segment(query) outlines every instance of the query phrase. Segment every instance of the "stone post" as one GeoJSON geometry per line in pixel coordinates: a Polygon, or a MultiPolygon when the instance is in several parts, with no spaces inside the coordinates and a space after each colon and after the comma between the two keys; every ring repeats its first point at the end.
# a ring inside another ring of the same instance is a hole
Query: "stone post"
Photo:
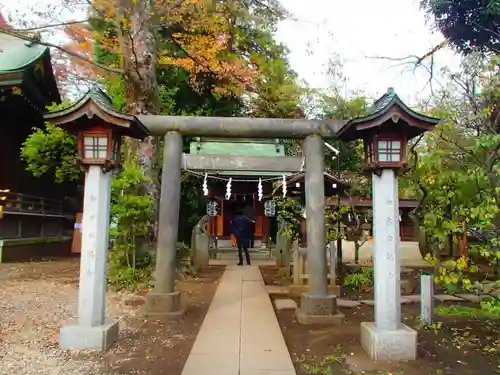
{"type": "Polygon", "coordinates": [[[83,349],[106,350],[118,339],[118,321],[105,320],[105,316],[107,281],[106,277],[108,248],[109,244],[110,196],[112,174],[103,172],[100,165],[91,165],[86,172],[84,194],[84,202],[82,224],[82,243],[81,252],[77,318],[77,322],[62,327],[60,333],[60,347],[66,349],[83,349]]]}
{"type": "Polygon", "coordinates": [[[330,263],[330,286],[334,287],[336,284],[336,271],[337,263],[336,265],[337,257],[337,251],[334,240],[333,242],[332,240],[330,243],[329,251],[330,263]]]}
{"type": "Polygon", "coordinates": [[[324,217],[325,213],[324,190],[324,160],[323,139],[318,135],[311,135],[305,139],[303,144],[306,168],[305,179],[307,247],[308,277],[308,291],[302,294],[301,305],[296,312],[298,322],[302,324],[325,324],[338,323],[342,321],[343,315],[338,313],[335,295],[329,293],[327,276],[326,237],[324,217]]]}
{"type": "Polygon", "coordinates": [[[382,169],[381,173],[372,175],[373,226],[374,238],[374,261],[375,275],[374,279],[375,307],[375,323],[362,322],[361,327],[361,342],[364,349],[373,360],[411,360],[416,358],[417,332],[401,323],[401,306],[400,302],[401,292],[399,251],[399,214],[398,187],[397,178],[393,169],[382,169]]]}
{"type": "Polygon", "coordinates": [[[158,240],[155,273],[154,272],[155,282],[153,290],[146,295],[145,312],[147,316],[162,317],[175,317],[183,314],[184,310],[182,305],[180,292],[175,291],[176,265],[176,254],[178,234],[180,198],[180,191],[183,143],[182,135],[177,132],[170,132],[165,135],[161,193],[159,208],[158,240]]]}
{"type": "Polygon", "coordinates": [[[427,272],[423,272],[421,276],[421,323],[426,324],[432,324],[433,319],[434,295],[433,291],[434,287],[433,277],[431,273],[427,272]]]}

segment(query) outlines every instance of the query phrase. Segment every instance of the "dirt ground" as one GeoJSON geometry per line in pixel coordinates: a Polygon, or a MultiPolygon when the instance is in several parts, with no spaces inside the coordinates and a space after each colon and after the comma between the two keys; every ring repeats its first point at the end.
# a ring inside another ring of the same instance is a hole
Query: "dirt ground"
{"type": "Polygon", "coordinates": [[[202,270],[198,278],[178,282],[178,288],[183,294],[188,307],[186,313],[181,319],[165,322],[144,319],[141,312],[146,291],[134,293],[108,291],[107,316],[120,320],[120,337],[116,346],[101,355],[90,352],[62,350],[58,348],[58,333],[61,325],[74,319],[76,310],[79,260],[75,259],[65,260],[10,264],[0,264],[0,314],[1,318],[0,335],[0,375],[32,375],[36,374],[57,375],[114,375],[137,374],[158,375],[163,374],[180,375],[183,367],[209,306],[223,271],[223,267],[208,267],[202,270]]]}
{"type": "MultiPolygon", "coordinates": [[[[371,361],[364,353],[359,342],[361,321],[374,321],[373,307],[364,305],[354,308],[341,308],[346,317],[342,326],[301,326],[296,322],[294,310],[275,311],[297,371],[297,375],[320,374],[377,374],[410,375],[446,375],[450,374],[469,375],[481,374],[486,375],[500,374],[500,321],[492,321],[464,318],[438,317],[438,323],[426,328],[419,328],[418,317],[420,313],[419,304],[402,305],[404,323],[419,330],[418,360],[404,363],[387,363],[371,361]],[[327,372],[328,366],[333,372],[327,372]]],[[[272,267],[262,267],[262,272],[266,282],[277,282],[273,274],[277,270],[272,267]]],[[[344,298],[355,297],[350,294],[344,298]]]]}

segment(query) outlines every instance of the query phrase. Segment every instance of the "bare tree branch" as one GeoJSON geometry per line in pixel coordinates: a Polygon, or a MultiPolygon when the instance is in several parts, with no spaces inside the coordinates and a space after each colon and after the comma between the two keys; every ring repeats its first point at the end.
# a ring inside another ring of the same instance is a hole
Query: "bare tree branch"
{"type": "Polygon", "coordinates": [[[478,22],[471,21],[471,23],[480,28],[484,30],[485,31],[489,32],[495,36],[499,38],[500,38],[500,33],[497,32],[489,28],[485,27],[484,26],[477,23],[478,22]]]}
{"type": "Polygon", "coordinates": [[[123,69],[113,68],[93,61],[89,58],[85,56],[58,45],[49,42],[45,42],[31,36],[25,35],[19,32],[12,32],[11,30],[7,29],[0,28],[0,33],[6,34],[27,41],[37,44],[56,49],[66,54],[79,59],[92,65],[100,69],[110,72],[118,74],[123,74],[125,73],[123,69]]]}
{"type": "Polygon", "coordinates": [[[429,74],[429,78],[426,84],[430,86],[431,92],[433,92],[432,82],[435,78],[434,69],[435,63],[434,56],[436,52],[444,48],[449,44],[448,40],[444,40],[436,45],[424,54],[420,56],[416,55],[410,55],[399,57],[375,56],[365,56],[365,58],[392,61],[399,62],[398,66],[402,65],[409,64],[413,65],[413,71],[420,67],[426,69],[429,74]],[[430,66],[428,66],[423,62],[428,59],[430,59],[430,66]]]}
{"type": "Polygon", "coordinates": [[[38,31],[57,27],[68,26],[77,24],[81,24],[89,22],[89,18],[84,20],[76,21],[72,21],[57,23],[34,27],[26,28],[10,28],[9,31],[18,32],[25,32],[38,31]]]}

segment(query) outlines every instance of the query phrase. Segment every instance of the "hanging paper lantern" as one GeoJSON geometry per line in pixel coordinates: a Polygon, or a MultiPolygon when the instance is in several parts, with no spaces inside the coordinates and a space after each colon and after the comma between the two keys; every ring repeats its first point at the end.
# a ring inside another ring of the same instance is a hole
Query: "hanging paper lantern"
{"type": "Polygon", "coordinates": [[[209,192],[208,189],[208,185],[207,180],[208,176],[206,172],[205,174],[202,188],[203,190],[203,192],[204,196],[208,196],[209,192]]]}
{"type": "Polygon", "coordinates": [[[266,217],[274,217],[276,214],[276,202],[272,200],[269,200],[264,202],[264,213],[266,217]]]}
{"type": "Polygon", "coordinates": [[[263,179],[259,178],[258,189],[258,200],[261,201],[263,197],[263,191],[262,180],[263,179]]]}
{"type": "Polygon", "coordinates": [[[282,186],[283,198],[286,198],[287,190],[287,184],[286,177],[284,174],[282,177],[282,186]]]}
{"type": "Polygon", "coordinates": [[[218,205],[217,201],[213,200],[208,202],[206,208],[206,212],[208,216],[214,217],[218,215],[218,205]]]}
{"type": "Polygon", "coordinates": [[[226,193],[225,197],[227,201],[228,200],[230,199],[232,194],[231,190],[232,178],[229,178],[228,182],[226,186],[226,193]]]}

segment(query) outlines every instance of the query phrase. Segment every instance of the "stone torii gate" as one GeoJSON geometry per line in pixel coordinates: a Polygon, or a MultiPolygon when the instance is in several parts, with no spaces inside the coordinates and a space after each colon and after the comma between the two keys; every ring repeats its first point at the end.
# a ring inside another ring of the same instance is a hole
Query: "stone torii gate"
{"type": "Polygon", "coordinates": [[[60,346],[69,348],[106,350],[118,337],[118,323],[105,321],[106,279],[109,215],[110,172],[116,166],[113,161],[119,153],[119,141],[123,135],[142,139],[148,134],[165,137],[155,279],[154,289],[146,295],[145,314],[158,318],[181,315],[184,310],[180,293],[175,290],[176,254],[179,219],[181,172],[182,167],[206,170],[248,170],[264,172],[297,172],[302,168],[303,157],[251,157],[220,155],[183,155],[183,137],[244,138],[289,138],[302,139],[305,164],[306,223],[309,276],[308,291],[302,295],[300,308],[296,311],[298,321],[303,324],[326,323],[339,323],[343,316],[337,311],[336,296],[329,292],[327,274],[324,185],[324,139],[336,138],[343,141],[363,138],[365,146],[365,171],[372,173],[375,246],[375,323],[362,323],[361,339],[363,347],[373,359],[410,360],[416,357],[416,332],[401,323],[399,249],[397,173],[407,168],[405,146],[408,140],[433,128],[440,120],[414,112],[391,89],[377,101],[367,116],[349,121],[327,120],[190,117],[186,116],[129,116],[113,111],[110,98],[100,91],[91,91],[71,107],[44,115],[45,119],[78,134],[81,162],[88,167],[86,172],[82,256],[80,272],[78,323],[61,328],[60,346]]]}
{"type": "Polygon", "coordinates": [[[302,168],[303,157],[250,157],[219,155],[204,156],[194,155],[183,155],[183,136],[227,138],[302,138],[306,171],[305,175],[309,265],[311,270],[308,292],[303,294],[301,306],[297,311],[297,318],[302,324],[338,322],[343,316],[337,312],[336,296],[329,293],[327,280],[326,241],[324,217],[324,165],[323,138],[333,138],[344,123],[336,120],[319,121],[315,120],[190,117],[164,116],[128,116],[115,111],[110,98],[100,88],[94,87],[71,107],[45,114],[45,119],[77,135],[80,164],[86,171],[78,309],[78,318],[74,323],[61,327],[60,346],[66,348],[103,350],[108,348],[118,339],[118,322],[105,319],[106,291],[106,267],[107,261],[111,174],[119,162],[119,148],[121,137],[143,138],[149,135],[160,135],[165,137],[155,279],[154,289],[146,295],[145,314],[158,318],[182,315],[184,310],[180,293],[175,290],[176,262],[176,251],[178,236],[181,177],[182,165],[195,169],[218,170],[286,171],[297,172],[302,168]]]}
{"type": "Polygon", "coordinates": [[[297,317],[300,323],[305,324],[339,322],[344,316],[337,311],[336,296],[329,292],[327,279],[326,240],[324,216],[325,207],[324,198],[324,146],[323,139],[332,139],[344,123],[340,120],[325,120],[238,118],[226,118],[175,116],[157,116],[146,115],[137,117],[150,130],[151,135],[165,135],[164,161],[162,175],[155,283],[152,291],[146,295],[145,314],[156,317],[180,316],[184,310],[180,293],[175,290],[175,262],[179,217],[181,169],[214,170],[244,170],[258,172],[299,172],[305,159],[305,175],[308,246],[308,263],[311,268],[308,291],[302,295],[301,305],[297,312],[297,317]],[[227,138],[286,138],[303,139],[303,158],[286,156],[271,157],[263,156],[191,155],[182,153],[183,136],[227,138]]]}

